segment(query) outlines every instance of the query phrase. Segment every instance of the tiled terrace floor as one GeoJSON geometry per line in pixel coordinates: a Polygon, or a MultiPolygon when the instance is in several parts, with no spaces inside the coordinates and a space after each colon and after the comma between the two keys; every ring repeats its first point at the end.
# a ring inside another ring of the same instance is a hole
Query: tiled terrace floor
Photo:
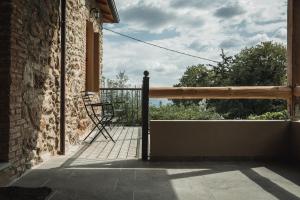
{"type": "Polygon", "coordinates": [[[242,200],[300,200],[300,172],[298,168],[280,164],[271,163],[249,162],[144,162],[136,159],[133,147],[137,146],[134,138],[138,138],[134,128],[125,128],[123,133],[117,131],[113,136],[118,139],[115,145],[103,140],[99,137],[95,143],[78,151],[74,156],[57,157],[50,160],[37,168],[32,170],[12,185],[31,187],[47,186],[53,189],[53,194],[47,199],[54,200],[147,200],[242,200]]]}

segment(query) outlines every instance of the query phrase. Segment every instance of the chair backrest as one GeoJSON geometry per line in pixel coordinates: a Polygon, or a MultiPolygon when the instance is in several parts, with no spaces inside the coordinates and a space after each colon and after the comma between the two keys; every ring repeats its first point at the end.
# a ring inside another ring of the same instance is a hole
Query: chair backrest
{"type": "Polygon", "coordinates": [[[109,90],[102,90],[100,96],[100,102],[103,103],[102,110],[102,115],[106,117],[108,116],[109,117],[114,117],[114,107],[113,103],[114,99],[113,95],[113,91],[109,90]]]}
{"type": "Polygon", "coordinates": [[[105,102],[104,104],[103,102],[102,111],[103,116],[107,116],[114,117],[115,113],[114,115],[114,108],[113,104],[109,102],[105,102]]]}
{"type": "Polygon", "coordinates": [[[106,99],[101,98],[99,94],[97,93],[84,93],[86,92],[82,93],[82,97],[84,104],[84,106],[89,117],[93,119],[97,118],[98,120],[103,117],[106,118],[110,118],[114,117],[114,108],[113,104],[109,101],[109,98],[104,98],[106,99]],[[97,105],[97,106],[95,105],[96,103],[97,105]]]}
{"type": "Polygon", "coordinates": [[[92,93],[82,92],[82,97],[84,104],[85,109],[87,113],[90,118],[95,118],[95,115],[96,111],[93,106],[90,106],[95,103],[96,103],[95,97],[96,95],[96,93],[92,93]]]}
{"type": "Polygon", "coordinates": [[[109,90],[102,90],[100,94],[100,101],[104,103],[112,103],[113,101],[113,91],[109,90]]]}

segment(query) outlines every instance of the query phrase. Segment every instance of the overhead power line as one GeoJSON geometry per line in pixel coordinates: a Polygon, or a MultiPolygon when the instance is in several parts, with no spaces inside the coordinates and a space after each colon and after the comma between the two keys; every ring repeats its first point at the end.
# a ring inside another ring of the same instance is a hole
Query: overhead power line
{"type": "Polygon", "coordinates": [[[123,34],[119,32],[106,28],[103,27],[104,30],[111,32],[124,37],[140,42],[151,46],[159,48],[165,50],[180,54],[191,57],[196,58],[203,60],[210,61],[210,62],[219,63],[219,61],[214,60],[207,58],[194,55],[180,51],[172,49],[171,49],[158,45],[148,42],[144,41],[140,39],[135,38],[131,36],[123,34]]]}

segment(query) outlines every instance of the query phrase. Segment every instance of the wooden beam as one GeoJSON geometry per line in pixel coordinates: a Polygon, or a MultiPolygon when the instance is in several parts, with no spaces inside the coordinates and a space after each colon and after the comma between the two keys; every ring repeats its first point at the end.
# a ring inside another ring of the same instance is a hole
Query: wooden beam
{"type": "Polygon", "coordinates": [[[94,90],[95,92],[99,92],[99,88],[100,86],[99,82],[100,76],[100,34],[97,32],[95,32],[94,35],[94,62],[93,79],[93,84],[94,90]]]}
{"type": "Polygon", "coordinates": [[[300,0],[288,0],[288,85],[292,88],[292,92],[293,96],[289,99],[289,108],[288,108],[290,112],[291,118],[295,120],[300,118],[300,97],[296,95],[298,95],[298,86],[300,86],[300,30],[300,0]]]}
{"type": "Polygon", "coordinates": [[[89,21],[86,21],[86,86],[85,91],[92,92],[96,91],[95,90],[93,79],[94,73],[94,38],[93,23],[89,21]]]}
{"type": "Polygon", "coordinates": [[[114,20],[114,18],[112,14],[111,15],[111,11],[106,1],[104,2],[99,2],[99,6],[101,10],[103,18],[103,22],[108,23],[113,22],[114,20]]]}
{"type": "Polygon", "coordinates": [[[102,12],[104,13],[111,14],[111,12],[109,6],[106,4],[104,4],[100,3],[99,6],[102,12]]]}
{"type": "Polygon", "coordinates": [[[300,86],[296,86],[293,90],[293,93],[294,97],[300,97],[300,86]]]}
{"type": "Polygon", "coordinates": [[[113,16],[105,14],[103,14],[103,21],[105,22],[109,22],[107,23],[113,22],[113,16]]]}
{"type": "Polygon", "coordinates": [[[112,9],[109,5],[109,2],[106,0],[96,0],[96,2],[97,2],[103,16],[103,23],[113,23],[117,21],[119,20],[117,19],[115,19],[114,13],[112,9]]]}
{"type": "Polygon", "coordinates": [[[292,95],[291,88],[286,86],[254,86],[252,87],[183,87],[179,88],[173,87],[166,87],[150,88],[149,97],[152,98],[156,98],[179,99],[285,99],[289,99],[292,95]]]}

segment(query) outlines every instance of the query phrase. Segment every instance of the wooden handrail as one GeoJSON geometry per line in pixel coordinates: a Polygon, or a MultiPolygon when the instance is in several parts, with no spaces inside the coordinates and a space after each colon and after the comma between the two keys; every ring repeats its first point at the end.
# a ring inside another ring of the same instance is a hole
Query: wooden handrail
{"type": "MultiPolygon", "coordinates": [[[[151,87],[149,93],[149,98],[157,98],[178,99],[282,99],[289,100],[292,96],[292,89],[287,86],[236,86],[234,87],[151,87]]],[[[300,87],[297,87],[294,91],[294,95],[300,96],[300,87]]]]}

